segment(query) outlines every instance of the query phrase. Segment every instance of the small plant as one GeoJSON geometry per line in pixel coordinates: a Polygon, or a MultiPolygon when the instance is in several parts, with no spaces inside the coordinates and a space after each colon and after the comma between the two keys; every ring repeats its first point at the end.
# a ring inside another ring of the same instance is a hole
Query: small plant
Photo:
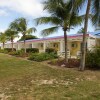
{"type": "Polygon", "coordinates": [[[54,59],[49,62],[49,63],[53,65],[57,65],[58,59],[54,59]]]}

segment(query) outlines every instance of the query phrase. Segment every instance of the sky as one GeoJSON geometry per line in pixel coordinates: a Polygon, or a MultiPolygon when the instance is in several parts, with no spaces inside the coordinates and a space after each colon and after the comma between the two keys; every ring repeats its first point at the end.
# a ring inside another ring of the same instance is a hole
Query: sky
{"type": "MultiPolygon", "coordinates": [[[[10,23],[16,19],[22,17],[26,18],[28,21],[28,27],[36,27],[37,31],[36,33],[31,33],[34,35],[39,36],[37,37],[42,38],[41,34],[40,34],[43,29],[50,27],[50,25],[42,25],[36,26],[34,23],[34,19],[39,17],[46,16],[49,14],[45,11],[43,11],[43,6],[42,4],[43,0],[0,0],[0,32],[3,32],[8,28],[10,23]]],[[[67,33],[69,34],[76,34],[79,29],[84,26],[82,23],[82,26],[75,27],[74,29],[70,30],[71,31],[67,33]]],[[[61,28],[60,30],[53,34],[48,37],[56,36],[60,36],[63,35],[63,32],[61,28]]],[[[94,30],[94,29],[90,22],[89,21],[88,30],[89,32],[93,32],[94,30]]],[[[79,11],[83,14],[85,13],[85,9],[81,10],[83,11],[79,11]]]]}

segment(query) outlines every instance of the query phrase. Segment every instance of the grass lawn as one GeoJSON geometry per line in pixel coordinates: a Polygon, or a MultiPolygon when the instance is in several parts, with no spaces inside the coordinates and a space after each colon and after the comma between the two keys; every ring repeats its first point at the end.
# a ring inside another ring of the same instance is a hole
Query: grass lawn
{"type": "Polygon", "coordinates": [[[33,62],[29,61],[3,54],[0,54],[0,100],[100,100],[100,71],[90,71],[80,72],[76,70],[78,69],[68,69],[54,68],[48,67],[48,65],[36,62],[33,62]]]}

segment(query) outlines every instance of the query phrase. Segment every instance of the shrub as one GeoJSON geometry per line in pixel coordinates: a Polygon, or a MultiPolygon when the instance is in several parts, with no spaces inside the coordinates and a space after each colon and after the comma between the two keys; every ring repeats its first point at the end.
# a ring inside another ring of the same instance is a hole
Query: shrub
{"type": "Polygon", "coordinates": [[[37,53],[39,54],[34,53],[30,55],[29,60],[40,61],[38,62],[43,61],[56,58],[58,57],[56,54],[52,53],[48,54],[49,53],[37,53]]]}
{"type": "Polygon", "coordinates": [[[94,68],[100,68],[100,48],[94,48],[94,51],[88,51],[86,57],[86,66],[94,68]]]}
{"type": "Polygon", "coordinates": [[[8,52],[10,53],[7,54],[18,56],[23,56],[25,54],[23,49],[15,51],[8,52]]]}
{"type": "Polygon", "coordinates": [[[8,51],[4,49],[0,49],[0,53],[6,53],[7,55],[8,51]]]}
{"type": "Polygon", "coordinates": [[[0,49],[0,53],[5,53],[5,50],[4,49],[0,49]]]}
{"type": "Polygon", "coordinates": [[[22,49],[21,50],[17,50],[15,53],[14,51],[14,55],[18,56],[22,56],[25,55],[24,50],[22,49]]]}
{"type": "MultiPolygon", "coordinates": [[[[6,48],[3,50],[9,51],[7,52],[11,52],[12,50],[12,48],[6,48]]],[[[14,47],[13,50],[13,51],[17,51],[16,50],[14,47]]]]}
{"type": "Polygon", "coordinates": [[[37,48],[27,48],[26,51],[28,53],[39,53],[39,49],[37,48]]]}
{"type": "Polygon", "coordinates": [[[18,51],[12,51],[7,53],[10,55],[16,55],[16,52],[18,51]]]}
{"type": "Polygon", "coordinates": [[[53,53],[57,54],[57,50],[56,50],[53,48],[48,48],[44,51],[47,53],[53,53]]]}

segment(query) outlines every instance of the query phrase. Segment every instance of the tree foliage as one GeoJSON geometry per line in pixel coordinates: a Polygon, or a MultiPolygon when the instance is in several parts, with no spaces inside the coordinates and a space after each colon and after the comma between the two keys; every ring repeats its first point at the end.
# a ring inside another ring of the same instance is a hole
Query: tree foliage
{"type": "Polygon", "coordinates": [[[51,23],[49,24],[54,25],[52,27],[42,30],[41,34],[45,36],[48,35],[49,35],[55,32],[60,28],[62,28],[62,29],[64,32],[65,48],[65,58],[66,62],[68,62],[67,53],[67,48],[68,50],[67,43],[67,36],[66,31],[68,31],[72,28],[78,25],[82,25],[81,24],[83,20],[83,16],[79,16],[76,12],[74,12],[73,6],[70,1],[70,0],[65,2],[64,0],[49,0],[47,1],[46,1],[42,4],[44,4],[44,10],[45,10],[49,12],[50,16],[46,17],[42,17],[35,19],[37,25],[40,24],[46,24],[51,23]]]}
{"type": "MultiPolygon", "coordinates": [[[[33,35],[26,35],[25,40],[36,39],[38,39],[38,37],[33,35]]],[[[23,41],[24,39],[23,35],[19,41],[23,41]]]]}

